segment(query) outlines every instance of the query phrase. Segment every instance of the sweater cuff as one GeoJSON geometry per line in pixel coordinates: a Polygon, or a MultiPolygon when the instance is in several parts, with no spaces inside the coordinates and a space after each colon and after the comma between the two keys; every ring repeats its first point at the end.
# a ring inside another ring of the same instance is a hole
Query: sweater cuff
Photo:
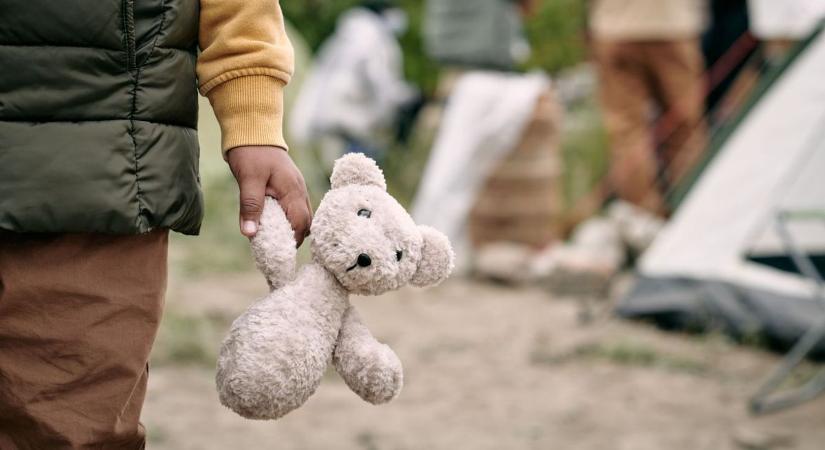
{"type": "Polygon", "coordinates": [[[215,86],[206,93],[221,127],[222,151],[225,159],[227,150],[240,146],[255,145],[277,146],[287,149],[282,127],[283,117],[283,95],[284,83],[275,77],[264,75],[250,75],[231,79],[215,86]]]}

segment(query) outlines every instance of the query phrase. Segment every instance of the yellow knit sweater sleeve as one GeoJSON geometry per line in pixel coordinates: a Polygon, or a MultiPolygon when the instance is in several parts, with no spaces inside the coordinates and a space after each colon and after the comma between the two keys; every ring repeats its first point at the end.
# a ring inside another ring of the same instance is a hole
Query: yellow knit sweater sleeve
{"type": "Polygon", "coordinates": [[[223,153],[235,147],[246,145],[269,145],[287,148],[283,135],[283,90],[293,71],[294,59],[292,47],[286,34],[282,12],[278,0],[200,0],[200,16],[199,43],[201,50],[197,63],[197,71],[200,93],[208,97],[221,127],[223,153]]]}

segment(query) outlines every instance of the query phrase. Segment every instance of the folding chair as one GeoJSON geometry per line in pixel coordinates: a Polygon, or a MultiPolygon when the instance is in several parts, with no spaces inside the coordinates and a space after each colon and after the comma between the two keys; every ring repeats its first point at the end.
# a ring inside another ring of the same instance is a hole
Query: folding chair
{"type": "MultiPolygon", "coordinates": [[[[755,414],[763,414],[773,412],[806,402],[825,392],[825,370],[821,370],[802,386],[780,392],[777,392],[793,371],[825,336],[825,318],[819,323],[813,326],[804,333],[766,380],[750,399],[750,409],[755,414]]],[[[788,222],[795,220],[816,220],[825,224],[825,211],[788,211],[780,212],[777,217],[777,231],[782,242],[800,273],[816,283],[816,288],[811,297],[825,310],[825,282],[809,256],[798,246],[789,229],[788,222]]]]}

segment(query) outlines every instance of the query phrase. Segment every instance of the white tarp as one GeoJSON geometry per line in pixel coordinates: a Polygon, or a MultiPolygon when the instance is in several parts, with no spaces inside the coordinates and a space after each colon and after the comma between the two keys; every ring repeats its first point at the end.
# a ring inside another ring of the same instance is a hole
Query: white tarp
{"type": "Polygon", "coordinates": [[[800,39],[807,37],[816,27],[825,15],[825,0],[748,0],[748,6],[750,18],[751,30],[758,39],[800,39]]]}
{"type": "Polygon", "coordinates": [[[460,263],[468,248],[465,227],[468,215],[476,195],[487,176],[503,156],[514,149],[528,124],[540,95],[548,89],[550,81],[544,74],[517,75],[494,72],[470,72],[460,78],[449,98],[441,125],[412,208],[412,214],[416,222],[432,226],[444,232],[456,247],[460,263]]]}

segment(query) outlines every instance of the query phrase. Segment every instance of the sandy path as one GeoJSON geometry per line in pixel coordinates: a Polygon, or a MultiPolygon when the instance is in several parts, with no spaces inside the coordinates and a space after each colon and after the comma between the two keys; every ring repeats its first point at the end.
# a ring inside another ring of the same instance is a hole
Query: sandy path
{"type": "MultiPolygon", "coordinates": [[[[150,449],[594,449],[660,450],[665,449],[715,450],[736,449],[825,449],[825,398],[787,412],[757,419],[749,416],[744,407],[747,395],[775,360],[772,355],[731,345],[721,338],[703,339],[661,333],[644,326],[606,319],[587,326],[578,323],[576,302],[554,299],[539,289],[510,289],[456,280],[432,290],[406,290],[379,298],[361,298],[354,300],[375,334],[394,348],[405,365],[406,384],[401,397],[387,406],[375,407],[360,401],[333,372],[305,406],[277,422],[251,422],[238,418],[218,404],[209,367],[165,365],[153,367],[144,420],[150,431],[150,449]]],[[[257,274],[172,283],[169,309],[183,314],[232,317],[263,288],[257,274]]]]}

